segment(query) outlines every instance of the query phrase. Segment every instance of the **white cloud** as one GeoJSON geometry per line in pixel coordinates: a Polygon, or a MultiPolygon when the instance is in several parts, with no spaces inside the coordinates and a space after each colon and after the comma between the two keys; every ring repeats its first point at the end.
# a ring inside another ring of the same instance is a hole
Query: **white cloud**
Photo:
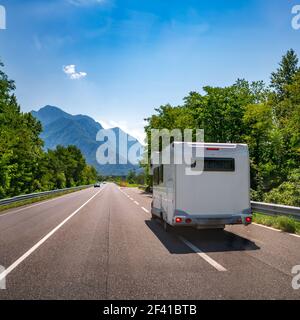
{"type": "Polygon", "coordinates": [[[75,80],[77,80],[83,78],[87,76],[87,73],[85,72],[77,72],[76,70],[76,66],[74,65],[66,65],[68,66],[64,66],[63,69],[64,73],[68,75],[70,79],[75,80]]]}

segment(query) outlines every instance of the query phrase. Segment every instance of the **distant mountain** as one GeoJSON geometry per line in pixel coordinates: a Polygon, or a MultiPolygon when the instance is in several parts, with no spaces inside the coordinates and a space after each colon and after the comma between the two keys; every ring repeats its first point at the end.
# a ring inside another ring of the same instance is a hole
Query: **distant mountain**
{"type": "MultiPolygon", "coordinates": [[[[96,153],[98,149],[103,143],[96,141],[96,137],[99,130],[103,129],[102,125],[90,117],[83,115],[72,115],[65,112],[58,107],[50,106],[46,106],[37,111],[32,111],[32,115],[42,123],[43,129],[41,136],[45,143],[45,149],[55,149],[57,145],[67,146],[70,145],[75,145],[81,150],[89,164],[95,166],[99,173],[106,176],[126,176],[130,170],[139,170],[138,166],[131,164],[120,164],[119,162],[115,165],[110,164],[102,165],[99,164],[96,159],[96,153]]],[[[119,135],[123,135],[127,141],[127,150],[134,145],[142,148],[141,144],[137,140],[126,133],[119,128],[112,128],[111,131],[117,134],[117,142],[116,155],[118,160],[126,157],[126,154],[120,155],[120,147],[119,135]]],[[[141,156],[140,152],[137,152],[137,159],[141,156]]]]}

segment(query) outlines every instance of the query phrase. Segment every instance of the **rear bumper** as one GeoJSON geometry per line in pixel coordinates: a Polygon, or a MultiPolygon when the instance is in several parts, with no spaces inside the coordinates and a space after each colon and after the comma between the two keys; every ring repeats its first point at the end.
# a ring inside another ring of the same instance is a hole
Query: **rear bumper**
{"type": "Polygon", "coordinates": [[[231,225],[244,225],[246,226],[252,223],[252,214],[233,214],[235,215],[223,216],[181,216],[177,216],[177,215],[174,217],[172,225],[180,227],[181,226],[205,227],[209,227],[231,225]]]}
{"type": "MultiPolygon", "coordinates": [[[[189,226],[194,227],[212,227],[230,225],[244,225],[246,226],[252,224],[252,216],[251,209],[247,209],[240,213],[229,214],[225,215],[224,214],[208,215],[190,215],[186,213],[182,212],[176,212],[172,220],[171,225],[178,227],[185,227],[189,226]]],[[[160,217],[159,209],[152,208],[152,214],[156,215],[160,217]]]]}

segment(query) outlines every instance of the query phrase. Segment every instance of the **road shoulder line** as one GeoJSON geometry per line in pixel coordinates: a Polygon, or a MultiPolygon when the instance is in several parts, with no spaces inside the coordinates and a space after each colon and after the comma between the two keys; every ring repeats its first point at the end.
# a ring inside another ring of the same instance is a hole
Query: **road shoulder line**
{"type": "Polygon", "coordinates": [[[266,226],[261,224],[255,223],[251,223],[256,226],[257,226],[270,230],[281,233],[281,234],[285,234],[295,237],[300,238],[300,235],[287,232],[281,231],[283,230],[275,229],[276,228],[266,226]]]}

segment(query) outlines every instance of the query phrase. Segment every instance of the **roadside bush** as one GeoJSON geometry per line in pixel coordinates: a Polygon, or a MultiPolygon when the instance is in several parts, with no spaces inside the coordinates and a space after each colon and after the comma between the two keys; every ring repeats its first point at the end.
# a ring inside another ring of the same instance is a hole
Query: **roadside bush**
{"type": "Polygon", "coordinates": [[[300,235],[300,222],[296,220],[292,217],[282,216],[269,216],[264,214],[258,213],[254,213],[253,220],[253,222],[278,229],[285,232],[291,233],[295,233],[300,235]]]}
{"type": "Polygon", "coordinates": [[[274,226],[275,222],[275,219],[277,218],[273,217],[259,214],[255,214],[254,217],[254,222],[258,223],[259,224],[265,225],[270,227],[274,226]]]}
{"type": "Polygon", "coordinates": [[[300,169],[297,169],[292,172],[289,177],[289,181],[287,182],[282,183],[279,187],[272,190],[268,193],[266,194],[264,198],[264,202],[272,203],[281,204],[292,206],[300,206],[300,169]]]}
{"type": "Polygon", "coordinates": [[[276,227],[281,230],[287,232],[291,233],[295,233],[297,228],[296,225],[296,223],[294,219],[290,217],[282,216],[280,216],[276,219],[275,226],[276,227]]]}

